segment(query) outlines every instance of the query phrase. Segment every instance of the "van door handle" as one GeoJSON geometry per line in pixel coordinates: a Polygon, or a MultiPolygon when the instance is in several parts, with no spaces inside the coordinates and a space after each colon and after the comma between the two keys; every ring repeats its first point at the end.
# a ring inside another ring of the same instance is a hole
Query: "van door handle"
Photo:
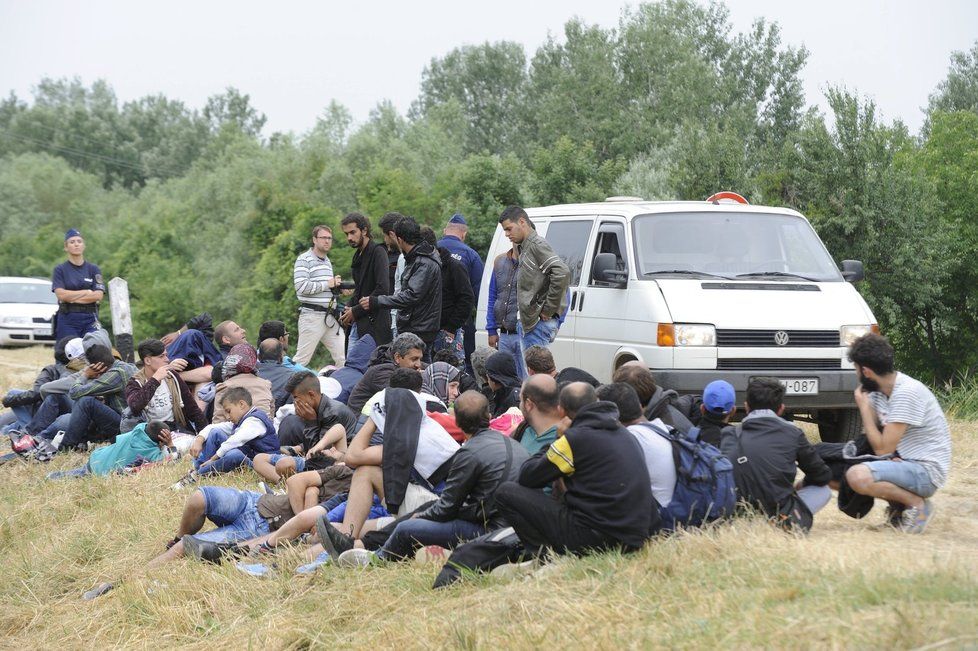
{"type": "Polygon", "coordinates": [[[578,311],[582,311],[583,310],[585,294],[583,290],[581,290],[580,294],[580,298],[578,306],[578,311]]]}
{"type": "Polygon", "coordinates": [[[571,299],[570,310],[572,313],[575,309],[575,307],[577,302],[577,298],[578,294],[576,290],[571,292],[571,299]]]}

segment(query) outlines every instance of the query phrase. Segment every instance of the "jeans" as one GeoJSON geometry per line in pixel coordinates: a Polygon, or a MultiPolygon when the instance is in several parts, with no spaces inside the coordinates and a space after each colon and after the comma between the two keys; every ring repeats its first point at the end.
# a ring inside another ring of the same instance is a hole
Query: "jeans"
{"type": "Polygon", "coordinates": [[[450,332],[445,330],[440,330],[433,343],[432,348],[433,353],[442,350],[451,350],[459,361],[464,360],[463,330],[461,328],[454,332],[450,332]]]}
{"type": "Polygon", "coordinates": [[[379,557],[388,560],[400,560],[407,557],[419,546],[437,545],[451,549],[461,543],[487,533],[483,527],[469,521],[456,519],[445,522],[438,522],[421,518],[413,518],[399,523],[378,552],[379,557]]]}
{"type": "Polygon", "coordinates": [[[261,494],[256,492],[239,490],[231,488],[208,486],[204,486],[197,489],[203,494],[205,502],[205,516],[218,527],[204,533],[194,534],[195,538],[212,542],[236,542],[259,537],[269,533],[268,522],[258,513],[257,504],[261,494]]]}
{"type": "Polygon", "coordinates": [[[46,480],[56,480],[64,478],[81,478],[86,476],[91,473],[87,464],[85,466],[69,470],[59,471],[53,471],[46,476],[46,480]]]}
{"type": "Polygon", "coordinates": [[[517,373],[518,377],[522,380],[527,377],[527,373],[523,351],[521,344],[521,338],[519,334],[511,334],[500,332],[496,350],[509,353],[515,358],[517,373]]]}
{"type": "Polygon", "coordinates": [[[347,336],[347,351],[351,350],[356,343],[360,339],[360,335],[358,331],[356,322],[354,321],[350,327],[347,336]]]}
{"type": "Polygon", "coordinates": [[[827,486],[805,486],[797,491],[798,497],[806,506],[813,515],[826,506],[832,496],[831,489],[827,486]]]}
{"type": "Polygon", "coordinates": [[[539,345],[545,347],[549,347],[556,335],[559,327],[559,320],[554,318],[544,320],[540,319],[537,323],[529,332],[524,332],[523,327],[521,322],[517,322],[517,331],[522,334],[522,342],[523,351],[533,345],[539,345]]]}
{"type": "Polygon", "coordinates": [[[921,464],[906,460],[896,461],[883,460],[879,461],[866,462],[864,465],[868,467],[875,482],[886,481],[923,498],[931,497],[938,488],[933,484],[925,467],[921,464]]]}
{"type": "Polygon", "coordinates": [[[91,396],[85,396],[76,401],[72,409],[69,423],[59,449],[65,449],[69,450],[89,441],[106,440],[112,439],[119,434],[121,415],[110,407],[91,396]]]}
{"type": "MultiPolygon", "coordinates": [[[[29,424],[33,417],[35,410],[34,405],[24,405],[12,407],[9,421],[3,423],[4,429],[12,428],[19,429],[23,429],[29,424]]],[[[26,391],[19,389],[9,389],[8,395],[13,396],[26,393],[26,391]]]]}
{"type": "Polygon", "coordinates": [[[193,462],[194,467],[201,474],[226,473],[242,466],[252,467],[252,461],[241,450],[236,448],[229,451],[221,457],[210,463],[206,463],[227,439],[229,435],[220,431],[211,431],[203,446],[201,453],[193,462]]]}
{"type": "Polygon", "coordinates": [[[332,356],[334,366],[341,367],[345,364],[345,334],[339,323],[332,314],[317,311],[305,308],[300,308],[298,320],[298,340],[296,352],[294,356],[295,362],[304,366],[311,360],[319,343],[323,343],[332,356]]]}
{"type": "Polygon", "coordinates": [[[59,431],[63,431],[66,432],[69,426],[71,417],[71,412],[59,416],[47,427],[36,434],[36,437],[49,441],[53,440],[59,431]]]}
{"type": "Polygon", "coordinates": [[[634,550],[611,537],[582,523],[571,509],[563,503],[545,494],[541,490],[528,488],[513,482],[504,482],[496,492],[496,506],[501,517],[511,524],[530,555],[538,555],[547,547],[559,554],[565,553],[578,554],[615,548],[630,552],[634,550]]]}
{"type": "Polygon", "coordinates": [[[306,461],[305,457],[282,454],[269,454],[269,463],[274,466],[278,461],[285,458],[289,458],[293,460],[295,464],[295,472],[299,473],[305,470],[306,461]]]}
{"type": "MultiPolygon", "coordinates": [[[[26,427],[27,432],[33,434],[37,434],[48,428],[54,423],[59,416],[71,413],[73,406],[73,402],[66,394],[48,394],[42,401],[35,411],[32,418],[26,427]]],[[[59,429],[66,429],[62,427],[59,429]]]]}
{"type": "Polygon", "coordinates": [[[165,349],[170,360],[183,359],[188,362],[187,371],[202,367],[208,364],[212,366],[219,364],[223,359],[221,353],[214,345],[211,340],[200,331],[195,329],[190,329],[180,335],[165,349]]]}

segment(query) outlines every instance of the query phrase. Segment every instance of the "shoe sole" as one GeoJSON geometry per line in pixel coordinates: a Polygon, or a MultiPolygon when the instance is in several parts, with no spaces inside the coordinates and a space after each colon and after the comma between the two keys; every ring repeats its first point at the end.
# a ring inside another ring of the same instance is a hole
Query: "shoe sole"
{"type": "Polygon", "coordinates": [[[337,559],[340,554],[333,543],[328,530],[334,528],[325,515],[317,519],[316,525],[317,533],[320,539],[320,543],[331,558],[337,559]]]}
{"type": "Polygon", "coordinates": [[[198,560],[202,560],[201,558],[200,541],[192,536],[188,535],[182,538],[184,555],[198,560]]]}
{"type": "Polygon", "coordinates": [[[374,556],[366,550],[360,549],[351,549],[341,554],[337,560],[337,566],[347,568],[362,568],[370,566],[374,564],[374,556]]]}

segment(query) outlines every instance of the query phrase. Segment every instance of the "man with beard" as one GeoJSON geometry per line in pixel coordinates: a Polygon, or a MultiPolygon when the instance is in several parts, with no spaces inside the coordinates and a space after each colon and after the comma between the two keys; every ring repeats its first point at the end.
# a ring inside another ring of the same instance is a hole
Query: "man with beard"
{"type": "Polygon", "coordinates": [[[369,313],[358,304],[365,297],[386,295],[391,293],[388,269],[388,256],[385,248],[371,238],[371,226],[367,217],[355,212],[347,215],[341,222],[341,227],[351,248],[355,249],[351,267],[355,285],[353,296],[349,306],[345,308],[340,318],[342,325],[350,328],[348,343],[351,349],[360,337],[368,334],[372,335],[377,345],[390,344],[392,337],[389,310],[378,309],[369,313]]]}
{"type": "Polygon", "coordinates": [[[935,510],[929,498],[946,482],[951,460],[951,441],[946,417],[932,392],[920,382],[895,370],[893,348],[884,336],[868,333],[850,346],[849,355],[861,384],[855,391],[855,397],[869,444],[877,455],[889,457],[852,466],[846,473],[847,484],[857,493],[889,501],[888,518],[890,523],[908,533],[923,533],[935,510]]]}
{"type": "Polygon", "coordinates": [[[399,334],[410,332],[416,335],[424,342],[426,358],[430,359],[431,347],[440,329],[442,300],[441,261],[433,247],[422,239],[421,227],[412,217],[402,217],[394,227],[398,246],[405,257],[405,267],[398,286],[391,296],[377,295],[365,296],[360,299],[359,306],[366,312],[375,313],[384,309],[397,309],[397,330],[399,334]]]}

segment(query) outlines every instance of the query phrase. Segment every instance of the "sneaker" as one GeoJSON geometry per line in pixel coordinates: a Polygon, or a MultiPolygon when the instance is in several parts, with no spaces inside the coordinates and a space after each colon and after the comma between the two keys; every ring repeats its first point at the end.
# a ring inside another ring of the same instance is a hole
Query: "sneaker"
{"type": "Polygon", "coordinates": [[[496,567],[491,571],[491,575],[497,578],[506,579],[514,579],[519,577],[526,576],[533,573],[538,566],[538,563],[535,559],[517,563],[509,563],[496,567]]]}
{"type": "Polygon", "coordinates": [[[298,566],[295,570],[295,574],[312,574],[321,566],[331,563],[331,558],[327,552],[323,551],[311,562],[298,566]]]}
{"type": "Polygon", "coordinates": [[[185,555],[192,558],[218,564],[222,561],[225,555],[242,555],[248,551],[233,543],[216,543],[200,539],[192,535],[185,535],[182,540],[183,542],[185,555]]]}
{"type": "Polygon", "coordinates": [[[901,529],[906,533],[920,534],[924,532],[928,524],[934,513],[935,509],[930,500],[925,499],[921,507],[912,507],[906,508],[903,512],[901,529]]]}
{"type": "Polygon", "coordinates": [[[341,567],[356,568],[377,565],[380,561],[376,554],[372,551],[360,548],[353,548],[347,550],[340,554],[337,560],[337,565],[341,567]]]}
{"type": "Polygon", "coordinates": [[[895,507],[891,505],[888,505],[885,510],[884,516],[888,525],[894,528],[900,529],[902,525],[902,519],[905,508],[901,506],[899,507],[895,507]]]}
{"type": "Polygon", "coordinates": [[[437,545],[429,545],[419,548],[415,554],[415,559],[416,563],[424,565],[433,564],[443,564],[447,561],[449,554],[445,548],[437,545]]]}
{"type": "Polygon", "coordinates": [[[171,486],[171,489],[175,491],[179,491],[197,482],[199,478],[198,472],[192,470],[182,478],[171,486]]]}
{"type": "Polygon", "coordinates": [[[18,438],[11,440],[11,447],[13,451],[21,454],[25,454],[37,447],[37,439],[29,434],[24,434],[18,438]]]}
{"type": "Polygon", "coordinates": [[[354,545],[354,540],[352,537],[342,533],[328,521],[326,513],[317,520],[316,524],[317,532],[324,549],[332,557],[338,559],[343,552],[353,549],[354,545]]]}
{"type": "Polygon", "coordinates": [[[36,447],[29,453],[34,460],[41,462],[47,462],[51,460],[58,451],[60,449],[56,447],[51,443],[42,439],[38,439],[36,447]]]}
{"type": "Polygon", "coordinates": [[[262,563],[255,563],[251,564],[238,561],[235,565],[236,569],[251,576],[258,577],[264,577],[272,572],[272,568],[262,563]]]}
{"type": "Polygon", "coordinates": [[[113,584],[106,582],[104,582],[86,592],[82,595],[82,600],[89,601],[95,599],[105,594],[113,589],[113,584]]]}

